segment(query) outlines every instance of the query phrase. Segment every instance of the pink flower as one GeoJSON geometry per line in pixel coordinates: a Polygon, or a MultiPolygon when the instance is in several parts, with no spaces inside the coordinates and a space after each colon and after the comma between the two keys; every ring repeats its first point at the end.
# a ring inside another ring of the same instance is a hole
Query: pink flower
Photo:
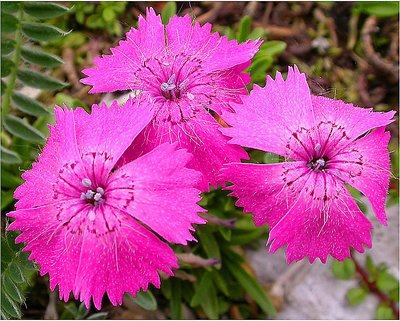
{"type": "Polygon", "coordinates": [[[225,118],[232,128],[223,129],[224,134],[233,137],[229,142],[281,155],[291,161],[275,164],[228,164],[222,171],[222,176],[235,184],[227,188],[233,191],[230,195],[238,198],[237,205],[243,207],[245,212],[253,212],[255,224],[259,226],[268,223],[270,227],[268,244],[272,253],[281,247],[287,245],[287,255],[288,263],[308,256],[311,263],[318,257],[325,264],[328,254],[339,260],[350,256],[349,246],[360,252],[364,251],[363,245],[372,246],[370,229],[374,228],[358,207],[345,185],[348,184],[364,193],[371,203],[377,217],[382,224],[387,225],[384,206],[388,190],[390,162],[387,148],[390,137],[389,132],[385,132],[384,126],[390,123],[395,112],[379,113],[368,109],[355,107],[342,101],[311,95],[304,75],[296,68],[290,68],[285,82],[278,71],[275,81],[268,76],[265,88],[255,87],[249,97],[243,97],[243,105],[233,104],[236,113],[225,114],[225,118]]]}
{"type": "Polygon", "coordinates": [[[207,110],[209,109],[219,114],[224,110],[230,109],[229,102],[240,102],[238,94],[248,94],[244,86],[250,82],[250,76],[241,72],[250,65],[250,60],[257,51],[262,41],[248,41],[239,45],[236,40],[230,41],[225,37],[220,37],[218,33],[211,33],[211,24],[193,24],[190,16],[171,18],[168,25],[164,26],[159,15],[151,8],[147,10],[146,20],[140,15],[137,29],[132,28],[127,34],[125,41],[121,41],[117,47],[111,49],[112,55],[105,55],[101,58],[97,58],[94,62],[97,67],[84,70],[83,73],[88,76],[81,83],[93,86],[89,93],[108,92],[119,90],[139,90],[146,103],[151,106],[154,114],[152,121],[136,139],[123,157],[128,160],[134,159],[141,152],[147,152],[163,142],[177,142],[195,156],[188,166],[202,172],[204,176],[199,188],[207,191],[209,182],[215,186],[222,181],[217,180],[217,174],[224,163],[248,158],[247,153],[238,146],[226,144],[228,139],[219,132],[220,126],[207,110]]]}
{"type": "Polygon", "coordinates": [[[130,143],[150,120],[153,114],[147,109],[130,99],[122,109],[115,103],[110,107],[93,105],[91,116],[82,109],[71,110],[56,108],[56,125],[50,128],[51,134],[38,162],[22,175],[26,182],[15,191],[15,198],[19,199],[16,206],[17,210],[7,215],[16,219],[7,229],[22,231],[15,242],[27,242],[24,251],[31,251],[29,259],[34,260],[40,265],[40,275],[49,273],[51,291],[59,284],[60,299],[68,300],[70,291],[88,307],[92,296],[96,308],[100,309],[103,295],[106,291],[112,304],[121,304],[124,291],[133,295],[142,288],[146,290],[149,282],[159,287],[160,281],[157,270],[173,275],[171,269],[178,267],[176,258],[171,248],[151,232],[146,225],[168,241],[183,244],[194,239],[190,232],[192,223],[201,224],[205,221],[196,215],[203,210],[195,203],[200,200],[199,193],[193,186],[200,178],[200,173],[184,167],[191,157],[185,150],[177,150],[177,145],[164,144],[132,162],[116,167],[117,162],[130,143]],[[136,119],[135,123],[123,122],[126,118],[136,119]]]}

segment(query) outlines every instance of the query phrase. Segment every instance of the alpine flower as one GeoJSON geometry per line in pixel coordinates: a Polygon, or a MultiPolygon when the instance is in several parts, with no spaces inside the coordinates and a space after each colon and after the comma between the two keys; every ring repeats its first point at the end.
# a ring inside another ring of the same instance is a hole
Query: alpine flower
{"type": "MultiPolygon", "coordinates": [[[[250,76],[242,72],[250,65],[251,59],[257,51],[262,41],[250,41],[240,44],[235,40],[230,41],[216,33],[211,33],[211,24],[193,24],[189,14],[183,17],[173,16],[165,27],[162,23],[161,17],[151,8],[147,10],[146,19],[140,16],[137,29],[132,28],[126,35],[126,40],[120,41],[118,46],[111,49],[112,54],[103,56],[94,60],[95,67],[83,70],[88,77],[80,81],[93,87],[89,93],[111,92],[121,90],[135,90],[143,100],[143,104],[149,105],[153,112],[152,120],[135,140],[125,154],[123,159],[130,160],[164,142],[178,142],[180,146],[186,149],[195,156],[188,166],[203,173],[203,179],[198,188],[208,191],[210,183],[214,186],[222,182],[218,179],[218,172],[224,163],[248,159],[247,153],[238,146],[226,144],[228,139],[218,130],[221,126],[209,112],[210,109],[220,116],[223,110],[230,110],[229,102],[240,102],[239,95],[248,93],[244,86],[250,82],[250,76]]],[[[126,120],[133,123],[136,119],[126,120]]]]}
{"type": "Polygon", "coordinates": [[[287,244],[287,262],[308,257],[311,264],[317,257],[325,264],[328,254],[341,261],[350,256],[350,246],[360,252],[364,251],[363,245],[372,247],[371,234],[372,225],[361,211],[347,188],[347,184],[359,190],[368,198],[379,221],[386,226],[385,201],[388,190],[390,171],[388,148],[390,133],[385,131],[385,126],[390,123],[395,112],[382,113],[319,96],[312,96],[304,75],[295,67],[289,69],[286,81],[278,71],[274,80],[268,76],[265,88],[255,87],[249,97],[243,97],[243,104],[232,104],[236,113],[225,113],[224,118],[233,128],[222,129],[223,133],[233,138],[229,142],[277,154],[285,158],[285,162],[273,164],[227,164],[222,171],[222,176],[234,184],[227,188],[233,191],[230,195],[238,198],[237,205],[254,214],[254,223],[259,226],[268,223],[270,228],[268,243],[271,254],[287,244]]]}
{"type": "Polygon", "coordinates": [[[159,288],[160,282],[158,270],[173,276],[171,268],[178,268],[177,259],[172,249],[149,230],[152,229],[167,241],[184,244],[194,239],[190,232],[193,223],[200,224],[205,221],[196,214],[203,210],[196,204],[199,200],[199,191],[193,187],[202,175],[198,172],[184,167],[192,156],[184,150],[177,148],[177,144],[163,144],[134,161],[115,167],[125,150],[152,117],[151,112],[131,99],[120,109],[115,101],[111,107],[93,105],[91,114],[80,108],[68,111],[67,107],[55,109],[56,125],[50,128],[50,136],[37,162],[21,176],[26,180],[16,191],[14,196],[18,200],[15,211],[7,215],[15,219],[7,229],[23,232],[16,238],[16,243],[27,242],[24,251],[31,251],[29,259],[38,262],[41,276],[49,273],[51,291],[58,285],[60,299],[67,301],[71,292],[89,307],[92,297],[96,308],[100,309],[103,296],[106,291],[112,304],[121,304],[124,291],[133,295],[141,289],[146,290],[150,282],[159,288]],[[135,123],[124,123],[125,118],[137,119],[135,123]]]}

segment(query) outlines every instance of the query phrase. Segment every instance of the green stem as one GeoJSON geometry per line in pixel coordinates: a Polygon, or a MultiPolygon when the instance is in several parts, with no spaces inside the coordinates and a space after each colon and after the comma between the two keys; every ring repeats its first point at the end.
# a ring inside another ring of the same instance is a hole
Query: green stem
{"type": "Polygon", "coordinates": [[[5,91],[2,103],[2,121],[4,122],[5,118],[6,118],[10,111],[11,96],[12,96],[16,82],[18,66],[20,61],[22,41],[22,22],[23,14],[22,3],[20,5],[18,16],[18,20],[19,22],[15,34],[15,48],[13,60],[14,66],[11,72],[10,78],[5,91]]]}

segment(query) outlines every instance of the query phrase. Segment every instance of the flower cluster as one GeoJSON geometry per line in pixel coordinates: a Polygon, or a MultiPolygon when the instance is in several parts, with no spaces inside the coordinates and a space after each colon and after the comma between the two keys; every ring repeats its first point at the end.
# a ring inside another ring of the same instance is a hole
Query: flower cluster
{"type": "Polygon", "coordinates": [[[179,267],[174,252],[165,241],[185,245],[189,241],[195,241],[193,224],[204,224],[205,220],[197,214],[206,211],[197,204],[201,193],[228,181],[235,185],[227,187],[238,200],[237,205],[254,214],[255,225],[270,224],[269,242],[271,253],[286,245],[288,262],[308,257],[311,263],[317,258],[324,262],[329,254],[340,261],[350,255],[350,246],[363,253],[363,246],[371,246],[371,224],[360,210],[345,185],[350,185],[364,193],[370,201],[379,221],[386,225],[384,203],[387,195],[390,165],[387,147],[390,136],[384,127],[392,121],[393,113],[378,113],[342,102],[311,95],[304,74],[290,67],[286,81],[278,71],[275,80],[268,78],[265,88],[255,86],[249,96],[245,87],[251,80],[245,72],[262,41],[248,41],[241,44],[211,32],[211,24],[193,24],[190,16],[173,17],[165,27],[153,9],[148,9],[146,18],[139,17],[138,29],[132,28],[111,54],[95,59],[95,67],[84,70],[83,83],[92,86],[91,93],[134,90],[140,93],[120,107],[116,101],[110,107],[93,105],[90,115],[80,108],[69,110],[66,106],[55,108],[56,122],[37,162],[21,176],[26,180],[15,192],[16,210],[7,215],[15,219],[7,229],[22,231],[15,241],[28,243],[23,251],[31,251],[29,258],[39,263],[41,275],[49,274],[52,291],[58,284],[60,299],[68,300],[71,292],[88,306],[92,298],[98,310],[106,292],[113,305],[121,304],[125,291],[134,295],[141,289],[146,290],[149,283],[160,286],[159,270],[173,276],[173,269],[179,267]],[[278,154],[285,158],[286,162],[265,165],[239,163],[248,156],[243,147],[248,147],[278,154]],[[223,129],[210,111],[225,120],[231,127],[223,129]]]}

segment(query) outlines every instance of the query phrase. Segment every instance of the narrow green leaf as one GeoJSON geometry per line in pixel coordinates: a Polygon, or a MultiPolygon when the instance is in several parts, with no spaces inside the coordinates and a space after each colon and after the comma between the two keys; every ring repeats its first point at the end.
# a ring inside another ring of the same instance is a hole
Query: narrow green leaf
{"type": "Polygon", "coordinates": [[[12,15],[1,12],[1,33],[4,34],[8,34],[12,33],[16,30],[18,22],[17,18],[12,15]]]}
{"type": "Polygon", "coordinates": [[[17,164],[21,163],[21,159],[19,155],[13,151],[9,150],[2,146],[0,146],[1,150],[1,161],[2,163],[11,164],[17,164]]]}
{"type": "Polygon", "coordinates": [[[261,45],[258,53],[256,54],[259,56],[265,56],[263,55],[270,56],[274,56],[278,55],[283,52],[286,48],[287,46],[285,42],[279,41],[267,41],[261,45]]]}
{"type": "Polygon", "coordinates": [[[25,69],[21,69],[17,71],[17,76],[20,81],[24,84],[30,87],[53,91],[61,89],[67,86],[68,84],[60,81],[47,75],[25,69]]]}
{"type": "Polygon", "coordinates": [[[1,303],[1,309],[2,313],[7,315],[9,320],[10,319],[15,318],[20,319],[21,317],[21,313],[20,306],[9,297],[10,296],[3,291],[2,290],[1,303]]]}
{"type": "Polygon", "coordinates": [[[131,298],[133,302],[134,302],[146,310],[153,311],[157,310],[157,302],[154,296],[151,292],[152,291],[148,290],[145,292],[142,290],[136,294],[136,297],[131,297],[133,296],[129,295],[131,298]]]}
{"type": "Polygon", "coordinates": [[[50,113],[44,105],[37,101],[23,94],[16,92],[12,95],[12,101],[15,106],[16,107],[20,110],[28,114],[39,117],[42,116],[47,115],[50,113]]]}
{"type": "MultiPolygon", "coordinates": [[[[199,228],[198,230],[198,234],[200,241],[200,243],[203,247],[209,258],[214,258],[221,259],[221,255],[218,243],[213,233],[208,230],[209,229],[203,228],[199,228]]],[[[221,264],[219,264],[214,266],[218,269],[221,267],[221,264]]]]}
{"type": "Polygon", "coordinates": [[[24,11],[29,15],[36,18],[41,19],[48,19],[57,17],[67,13],[71,10],[70,9],[66,7],[56,3],[38,2],[26,2],[23,7],[24,11]]]}
{"type": "Polygon", "coordinates": [[[27,141],[34,142],[42,142],[45,138],[43,134],[39,131],[26,122],[19,118],[11,115],[6,117],[4,122],[4,126],[10,133],[27,141]]]}
{"type": "Polygon", "coordinates": [[[22,47],[21,54],[25,61],[45,67],[49,68],[53,68],[58,66],[64,62],[61,58],[57,56],[40,50],[34,49],[30,47],[22,47]]]}
{"type": "Polygon", "coordinates": [[[15,13],[18,9],[18,2],[10,1],[1,1],[1,12],[11,13],[15,13]]]}
{"type": "Polygon", "coordinates": [[[378,288],[382,291],[387,292],[396,289],[399,285],[399,281],[392,275],[386,271],[379,273],[377,278],[377,282],[376,284],[378,288]]]}
{"type": "Polygon", "coordinates": [[[14,66],[14,64],[11,60],[7,58],[2,56],[1,59],[1,77],[5,77],[9,75],[11,72],[14,66]]]}
{"type": "Polygon", "coordinates": [[[68,34],[68,32],[66,32],[56,27],[39,23],[23,23],[22,26],[22,30],[25,36],[30,39],[36,41],[51,41],[62,37],[68,34]]]}
{"type": "Polygon", "coordinates": [[[265,229],[261,228],[257,229],[255,229],[251,231],[246,231],[242,233],[238,234],[237,235],[238,230],[234,231],[234,234],[232,234],[230,244],[233,245],[242,245],[250,243],[260,238],[260,237],[265,235],[266,233],[265,229]]]}
{"type": "Polygon", "coordinates": [[[5,264],[12,262],[12,261],[15,256],[15,254],[13,250],[9,245],[5,237],[1,237],[1,262],[2,264],[7,263],[5,264]]]}
{"type": "Polygon", "coordinates": [[[6,89],[6,85],[1,79],[1,89],[0,87],[1,97],[3,95],[6,89]]]}
{"type": "Polygon", "coordinates": [[[356,270],[355,265],[352,259],[345,259],[343,262],[335,261],[332,262],[331,266],[331,270],[335,278],[345,280],[351,279],[354,275],[356,270]]]}
{"type": "Polygon", "coordinates": [[[23,183],[23,181],[21,177],[7,171],[3,166],[1,169],[1,184],[3,188],[7,188],[14,189],[18,186],[23,183]]]}
{"type": "Polygon", "coordinates": [[[274,316],[276,314],[276,310],[267,296],[256,280],[251,276],[235,261],[230,259],[227,256],[224,260],[224,265],[226,262],[226,266],[234,277],[257,303],[266,314],[270,316],[274,316]]]}
{"type": "Polygon", "coordinates": [[[213,283],[213,277],[212,273],[205,271],[200,281],[195,287],[195,293],[192,299],[191,304],[192,307],[200,305],[204,311],[207,315],[209,319],[218,319],[218,310],[219,312],[218,304],[218,300],[216,290],[213,283]]]}
{"type": "Polygon", "coordinates": [[[394,320],[395,318],[395,316],[391,308],[388,306],[384,304],[381,304],[377,306],[375,318],[378,320],[394,320]]]}
{"type": "Polygon", "coordinates": [[[168,2],[164,7],[161,14],[163,24],[166,25],[173,16],[176,15],[177,7],[176,3],[174,2],[168,2]]]}
{"type": "Polygon", "coordinates": [[[355,12],[359,12],[364,13],[369,15],[373,15],[384,18],[384,17],[388,17],[395,16],[399,14],[399,2],[397,1],[370,1],[366,2],[357,2],[354,7],[353,9],[355,12]]]}
{"type": "Polygon", "coordinates": [[[107,312],[97,312],[99,313],[95,313],[86,318],[86,320],[106,320],[109,313],[107,312]]]}
{"type": "Polygon", "coordinates": [[[358,287],[356,288],[352,288],[347,291],[346,296],[349,305],[354,306],[362,303],[365,299],[368,293],[364,288],[358,287]]]}
{"type": "Polygon", "coordinates": [[[245,16],[241,19],[238,32],[237,37],[238,42],[241,43],[247,40],[251,30],[251,26],[252,20],[250,16],[245,16]]]}
{"type": "Polygon", "coordinates": [[[8,273],[4,274],[3,273],[2,282],[2,287],[6,293],[10,296],[10,298],[19,303],[22,303],[24,300],[24,298],[19,289],[16,285],[12,280],[8,274],[8,273]]]}
{"type": "Polygon", "coordinates": [[[171,298],[170,302],[171,318],[173,320],[178,320],[183,318],[182,311],[182,296],[181,281],[175,278],[171,284],[172,285],[171,290],[171,298]]]}
{"type": "Polygon", "coordinates": [[[15,41],[12,39],[5,38],[1,38],[1,55],[7,55],[13,51],[15,47],[15,41]]]}
{"type": "Polygon", "coordinates": [[[13,262],[9,265],[8,271],[9,269],[9,275],[14,282],[18,284],[21,283],[22,283],[26,280],[25,279],[24,275],[17,263],[13,262]]]}

